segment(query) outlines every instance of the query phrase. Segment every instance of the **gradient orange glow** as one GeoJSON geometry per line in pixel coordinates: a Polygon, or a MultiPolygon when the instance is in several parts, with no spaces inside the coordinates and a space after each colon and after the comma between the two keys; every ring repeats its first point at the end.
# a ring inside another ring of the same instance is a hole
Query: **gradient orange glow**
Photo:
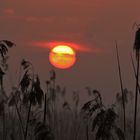
{"type": "Polygon", "coordinates": [[[71,46],[71,48],[79,52],[97,52],[100,50],[98,48],[94,47],[95,48],[90,48],[86,46],[86,48],[84,45],[80,44],[80,45],[76,43],[61,41],[54,41],[50,42],[44,41],[40,41],[36,42],[32,42],[31,45],[34,46],[46,48],[51,49],[55,46],[57,46],[62,45],[62,44],[67,46],[71,46]]]}
{"type": "Polygon", "coordinates": [[[76,60],[76,54],[74,50],[69,46],[65,45],[59,45],[57,46],[56,46],[50,51],[49,58],[50,63],[55,67],[61,69],[65,69],[69,68],[73,66],[76,60]]]}

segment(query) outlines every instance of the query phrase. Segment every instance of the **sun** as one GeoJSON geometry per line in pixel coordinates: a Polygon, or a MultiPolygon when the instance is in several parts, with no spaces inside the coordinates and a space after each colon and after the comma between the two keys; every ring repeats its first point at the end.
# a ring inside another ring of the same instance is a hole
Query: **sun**
{"type": "Polygon", "coordinates": [[[49,60],[52,65],[57,68],[62,69],[66,69],[72,67],[76,61],[76,53],[70,46],[66,45],[58,45],[54,47],[53,48],[50,52],[49,55],[49,60]]]}

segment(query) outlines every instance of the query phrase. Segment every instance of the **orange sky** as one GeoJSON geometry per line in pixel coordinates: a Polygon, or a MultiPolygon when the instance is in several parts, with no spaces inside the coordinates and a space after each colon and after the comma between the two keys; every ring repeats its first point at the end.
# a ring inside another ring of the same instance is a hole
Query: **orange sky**
{"type": "MultiPolygon", "coordinates": [[[[17,47],[11,51],[11,71],[18,71],[12,67],[13,61],[18,64],[20,59],[24,58],[32,61],[36,68],[36,70],[44,81],[47,79],[49,71],[51,67],[48,61],[48,54],[49,50],[45,48],[41,48],[31,45],[31,42],[47,42],[60,41],[71,42],[90,50],[101,50],[99,51],[87,52],[81,51],[77,53],[78,60],[74,67],[66,71],[57,69],[56,71],[58,75],[58,81],[71,89],[73,88],[83,90],[85,86],[90,86],[99,89],[105,95],[114,95],[119,90],[119,82],[118,73],[116,73],[117,67],[116,62],[114,40],[118,41],[120,53],[123,75],[125,86],[132,90],[134,86],[133,82],[134,78],[132,71],[130,57],[130,52],[132,52],[133,43],[135,30],[131,29],[134,22],[140,23],[140,1],[138,0],[65,0],[1,0],[0,5],[0,39],[7,39],[13,41],[17,44],[17,47]]],[[[107,100],[108,96],[103,96],[107,100]]]]}

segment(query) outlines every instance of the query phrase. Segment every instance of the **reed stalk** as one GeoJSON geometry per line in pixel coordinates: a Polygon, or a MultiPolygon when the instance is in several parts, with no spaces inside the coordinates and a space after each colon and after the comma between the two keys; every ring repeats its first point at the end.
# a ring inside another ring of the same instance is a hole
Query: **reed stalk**
{"type": "Polygon", "coordinates": [[[126,114],[125,101],[124,93],[123,86],[122,78],[121,69],[119,57],[118,46],[116,41],[116,52],[117,58],[118,68],[120,83],[121,92],[122,96],[122,100],[123,112],[123,122],[124,120],[123,125],[124,131],[124,135],[125,137],[126,125],[126,114]]]}

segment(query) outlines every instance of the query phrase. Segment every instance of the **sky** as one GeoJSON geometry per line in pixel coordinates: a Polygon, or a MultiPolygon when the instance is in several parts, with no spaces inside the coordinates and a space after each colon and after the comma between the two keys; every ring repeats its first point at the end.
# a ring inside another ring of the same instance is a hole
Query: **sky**
{"type": "Polygon", "coordinates": [[[33,63],[36,71],[40,76],[43,83],[49,79],[49,72],[52,68],[56,71],[57,77],[57,82],[61,85],[67,87],[68,91],[79,90],[82,95],[85,91],[85,87],[89,86],[93,89],[98,89],[106,102],[112,100],[116,93],[120,91],[119,79],[118,74],[115,50],[115,40],[117,40],[118,44],[124,86],[130,90],[134,91],[135,80],[131,63],[130,54],[135,58],[133,48],[136,27],[134,27],[134,23],[140,23],[140,0],[66,0],[0,0],[0,40],[5,39],[14,41],[17,46],[10,50],[9,84],[14,85],[17,81],[18,77],[19,63],[23,58],[33,63]],[[50,48],[35,45],[36,42],[48,43],[59,42],[69,42],[77,45],[80,47],[76,51],[77,57],[77,61],[75,65],[69,69],[66,70],[56,69],[50,65],[48,58],[50,48]]]}

